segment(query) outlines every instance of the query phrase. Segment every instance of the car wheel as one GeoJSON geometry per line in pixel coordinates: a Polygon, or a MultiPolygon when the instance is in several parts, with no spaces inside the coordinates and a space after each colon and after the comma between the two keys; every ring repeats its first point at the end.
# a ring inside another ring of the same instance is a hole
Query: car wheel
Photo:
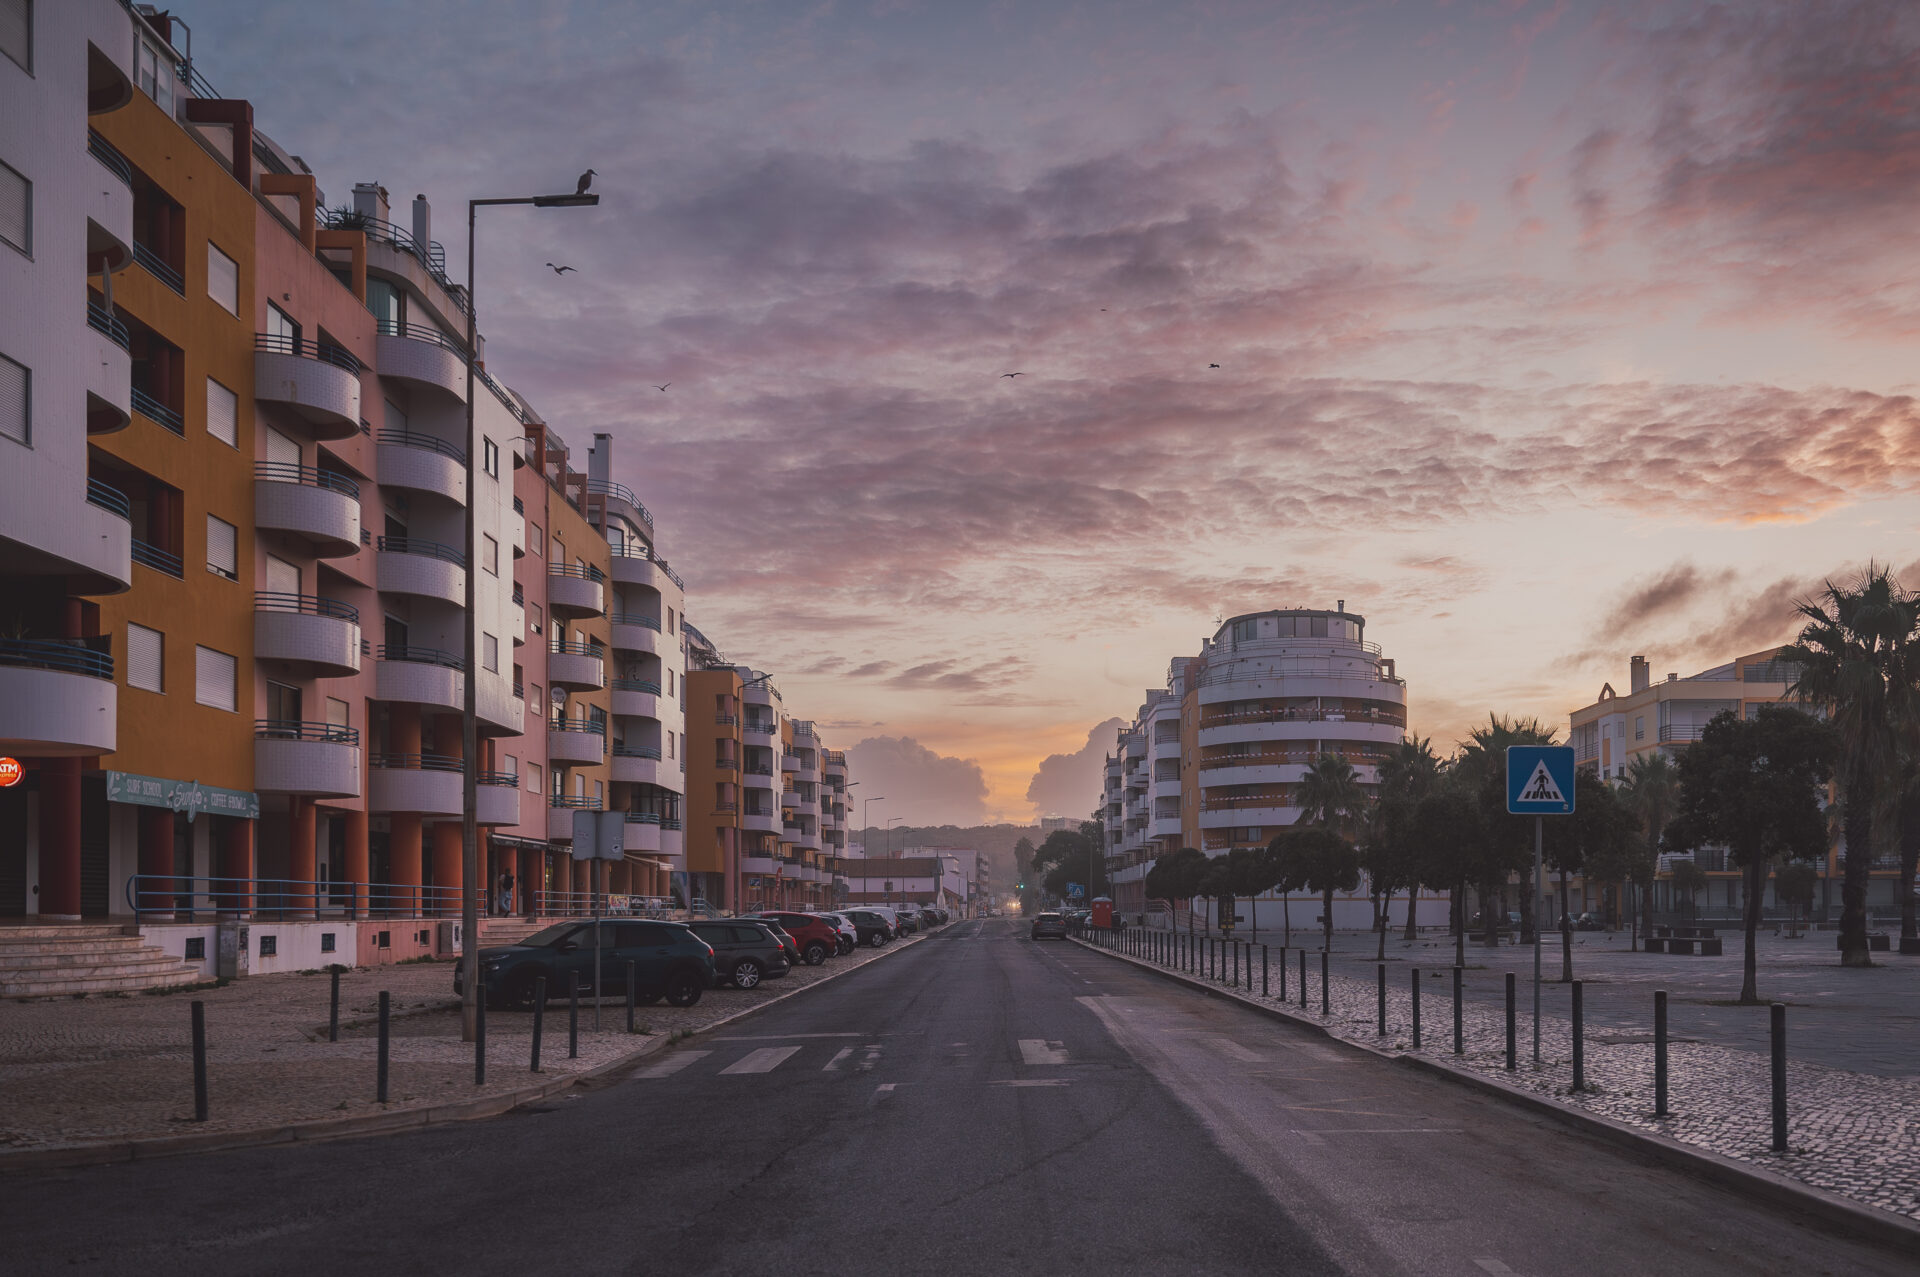
{"type": "Polygon", "coordinates": [[[822,964],[827,956],[826,948],[820,941],[809,942],[804,951],[804,957],[808,965],[815,966],[822,964]]]}
{"type": "Polygon", "coordinates": [[[511,1010],[526,1010],[532,1008],[534,983],[533,978],[526,976],[521,976],[509,980],[495,993],[490,1001],[492,1008],[511,1010]]]}
{"type": "Polygon", "coordinates": [[[701,982],[693,973],[682,970],[669,976],[665,992],[666,999],[669,1004],[676,1007],[689,1007],[695,1005],[700,999],[702,992],[701,982]]]}
{"type": "Polygon", "coordinates": [[[880,932],[875,932],[871,934],[869,941],[870,946],[877,949],[884,946],[886,942],[886,938],[884,934],[880,932]]]}
{"type": "Polygon", "coordinates": [[[735,967],[732,976],[734,986],[741,989],[752,989],[760,983],[762,978],[762,971],[759,963],[751,959],[742,959],[735,967]]]}

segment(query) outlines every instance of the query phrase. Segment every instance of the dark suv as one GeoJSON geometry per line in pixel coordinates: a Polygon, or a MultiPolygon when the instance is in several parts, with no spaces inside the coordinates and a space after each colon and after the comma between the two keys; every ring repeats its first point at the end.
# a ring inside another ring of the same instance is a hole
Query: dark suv
{"type": "Polygon", "coordinates": [[[843,915],[853,923],[857,931],[858,943],[876,948],[881,947],[894,938],[894,929],[885,917],[873,911],[860,909],[845,910],[843,915]]]}
{"type": "Polygon", "coordinates": [[[690,930],[713,948],[717,984],[728,982],[741,989],[754,989],[763,979],[781,976],[790,971],[790,963],[782,944],[764,924],[751,920],[697,920],[688,924],[690,930]]]}
{"type": "MultiPolygon", "coordinates": [[[[635,964],[636,998],[646,1004],[665,998],[673,1006],[693,1006],[714,979],[714,949],[683,924],[653,921],[604,921],[599,923],[601,989],[594,989],[595,953],[594,923],[573,921],[555,924],[510,946],[481,948],[478,959],[490,1006],[506,1009],[532,1007],[536,980],[545,977],[548,998],[564,996],[577,973],[583,995],[624,995],[628,962],[635,964]]],[[[462,964],[455,964],[454,985],[456,993],[463,992],[462,964]]]]}
{"type": "Polygon", "coordinates": [[[1036,915],[1031,925],[1030,939],[1035,940],[1050,938],[1065,940],[1068,934],[1067,921],[1057,912],[1044,912],[1036,915]]]}
{"type": "Polygon", "coordinates": [[[785,911],[764,911],[757,915],[746,915],[775,922],[797,942],[801,956],[808,965],[818,965],[839,952],[838,933],[832,924],[823,919],[810,914],[785,911]]]}

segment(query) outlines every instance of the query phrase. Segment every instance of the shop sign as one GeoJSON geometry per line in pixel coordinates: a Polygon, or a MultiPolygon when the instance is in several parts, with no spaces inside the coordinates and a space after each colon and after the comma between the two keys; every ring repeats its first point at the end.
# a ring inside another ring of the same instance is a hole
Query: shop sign
{"type": "Polygon", "coordinates": [[[24,778],[24,768],[18,759],[11,757],[0,757],[0,788],[12,787],[20,783],[24,778]]]}
{"type": "Polygon", "coordinates": [[[106,771],[108,801],[167,808],[185,815],[190,824],[200,812],[257,820],[259,813],[258,796],[252,792],[231,790],[192,782],[106,771]]]}

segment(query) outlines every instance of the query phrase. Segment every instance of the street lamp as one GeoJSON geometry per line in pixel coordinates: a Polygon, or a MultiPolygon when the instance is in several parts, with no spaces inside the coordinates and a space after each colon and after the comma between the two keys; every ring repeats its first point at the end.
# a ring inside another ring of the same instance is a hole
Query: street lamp
{"type": "Polygon", "coordinates": [[[863,840],[863,853],[868,852],[865,843],[870,827],[870,804],[875,801],[885,801],[887,796],[874,796],[863,799],[863,826],[862,830],[863,840]]]}
{"type": "Polygon", "coordinates": [[[465,484],[464,684],[463,707],[462,909],[463,1041],[475,1039],[479,1000],[477,949],[479,869],[477,822],[477,578],[476,480],[474,462],[480,451],[476,445],[475,380],[477,353],[477,307],[475,271],[476,218],[478,206],[529,205],[540,208],[598,206],[598,194],[567,194],[469,200],[467,259],[466,410],[465,426],[467,462],[465,484]]]}

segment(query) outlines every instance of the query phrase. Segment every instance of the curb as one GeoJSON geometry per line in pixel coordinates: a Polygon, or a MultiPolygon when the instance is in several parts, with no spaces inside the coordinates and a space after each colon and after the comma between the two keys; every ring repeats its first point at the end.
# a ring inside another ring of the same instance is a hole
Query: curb
{"type": "MultiPolygon", "coordinates": [[[[98,1166],[176,1156],[388,1134],[496,1117],[585,1083],[605,1078],[675,1045],[670,1035],[651,1035],[622,1055],[587,1070],[510,1091],[450,1103],[341,1118],[315,1120],[247,1130],[112,1141],[66,1148],[0,1153],[0,1174],[98,1166]]],[[[917,943],[916,939],[848,968],[689,1032],[680,1042],[763,1012],[789,999],[856,972],[917,943]]],[[[412,1015],[445,1008],[414,1009],[412,1015]]]]}
{"type": "Polygon", "coordinates": [[[1477,1073],[1412,1053],[1382,1050],[1338,1036],[1328,1025],[1123,953],[1075,940],[1081,948],[1121,961],[1169,981],[1299,1027],[1311,1029],[1337,1045],[1466,1086],[1663,1164],[1772,1204],[1804,1212],[1829,1229],[1868,1240],[1910,1257],[1920,1245],[1920,1223],[1717,1153],[1599,1115],[1477,1073]]]}

